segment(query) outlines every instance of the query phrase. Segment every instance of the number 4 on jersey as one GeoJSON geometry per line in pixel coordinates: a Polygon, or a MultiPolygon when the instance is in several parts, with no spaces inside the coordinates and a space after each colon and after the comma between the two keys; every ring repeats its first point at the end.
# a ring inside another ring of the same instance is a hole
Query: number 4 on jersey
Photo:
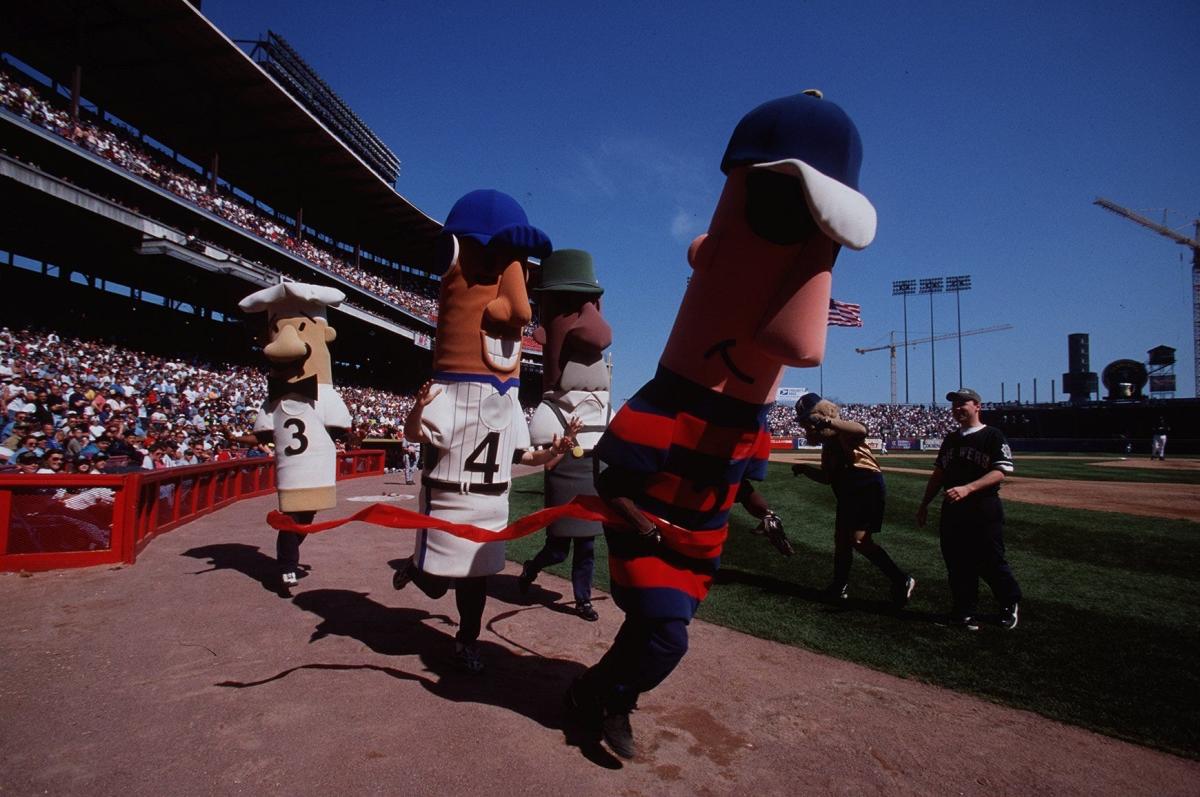
{"type": "Polygon", "coordinates": [[[498,446],[500,433],[492,430],[484,439],[471,453],[465,461],[464,470],[468,472],[479,472],[484,474],[484,484],[493,484],[495,475],[499,470],[497,459],[498,446]],[[478,461],[482,455],[483,462],[478,461]]]}

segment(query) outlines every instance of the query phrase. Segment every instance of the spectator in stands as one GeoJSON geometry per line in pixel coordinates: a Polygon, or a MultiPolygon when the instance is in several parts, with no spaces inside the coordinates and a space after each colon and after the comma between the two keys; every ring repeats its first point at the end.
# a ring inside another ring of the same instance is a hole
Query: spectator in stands
{"type": "Polygon", "coordinates": [[[21,439],[9,442],[11,437],[18,436],[21,438],[29,431],[28,413],[22,409],[13,414],[12,419],[7,422],[0,433],[0,439],[4,440],[6,446],[20,445],[21,439]]]}
{"type": "Polygon", "coordinates": [[[45,452],[39,443],[39,439],[36,435],[28,434],[21,441],[20,447],[15,450],[14,456],[19,459],[23,453],[31,453],[39,459],[44,456],[45,452]]]}
{"type": "Polygon", "coordinates": [[[40,466],[40,460],[39,456],[31,451],[27,451],[15,456],[14,460],[18,468],[19,473],[26,474],[36,474],[40,466]]]}
{"type": "Polygon", "coordinates": [[[56,452],[52,451],[44,454],[40,461],[38,470],[36,472],[39,474],[59,474],[63,472],[65,458],[62,452],[56,452]]]}
{"type": "Polygon", "coordinates": [[[115,439],[108,449],[108,455],[113,457],[122,456],[126,457],[131,462],[140,462],[144,458],[145,454],[137,445],[137,436],[135,432],[131,431],[127,431],[122,438],[115,439]]]}

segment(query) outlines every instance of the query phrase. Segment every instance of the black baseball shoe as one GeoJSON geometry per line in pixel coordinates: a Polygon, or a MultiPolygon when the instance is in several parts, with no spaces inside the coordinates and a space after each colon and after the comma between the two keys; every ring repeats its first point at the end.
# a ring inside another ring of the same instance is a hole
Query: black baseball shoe
{"type": "Polygon", "coordinates": [[[523,563],[522,570],[518,578],[518,587],[520,595],[527,595],[539,572],[531,569],[532,560],[523,563]]]}
{"type": "Polygon", "coordinates": [[[907,605],[915,589],[917,582],[912,576],[907,576],[902,580],[894,583],[892,591],[892,602],[898,608],[902,608],[907,605]]]}
{"type": "Polygon", "coordinates": [[[576,615],[587,621],[592,622],[598,621],[599,616],[590,601],[585,600],[577,602],[574,611],[576,615]]]}
{"type": "Polygon", "coordinates": [[[633,759],[637,753],[631,725],[629,712],[613,712],[605,711],[601,724],[601,733],[604,740],[615,754],[625,759],[633,759]]]}
{"type": "Polygon", "coordinates": [[[834,582],[821,591],[821,596],[823,600],[834,602],[842,602],[847,601],[849,597],[848,590],[848,584],[841,583],[841,584],[834,582]]]}
{"type": "Polygon", "coordinates": [[[466,643],[456,640],[454,657],[455,665],[461,670],[469,674],[478,675],[484,673],[485,665],[476,642],[466,643]]]}
{"type": "Polygon", "coordinates": [[[1006,630],[1012,630],[1016,628],[1018,624],[1018,604],[1016,603],[1006,607],[1001,611],[1000,623],[1001,627],[1006,630]]]}
{"type": "Polygon", "coordinates": [[[415,569],[415,564],[412,558],[408,558],[398,567],[393,575],[392,582],[394,590],[402,590],[412,581],[415,569]]]}
{"type": "Polygon", "coordinates": [[[973,617],[968,615],[968,616],[951,617],[950,627],[968,631],[978,631],[980,627],[977,620],[973,617]]]}
{"type": "Polygon", "coordinates": [[[290,587],[298,585],[299,575],[294,571],[290,571],[281,574],[281,582],[284,587],[290,587]]]}

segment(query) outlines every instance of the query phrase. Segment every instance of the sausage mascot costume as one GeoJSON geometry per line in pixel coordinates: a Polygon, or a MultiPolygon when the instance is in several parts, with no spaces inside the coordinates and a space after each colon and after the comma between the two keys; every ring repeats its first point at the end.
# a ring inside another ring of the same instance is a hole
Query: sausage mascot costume
{"type": "Polygon", "coordinates": [[[598,733],[616,754],[631,759],[636,751],[630,717],[640,695],[663,682],[687,652],[687,625],[709,588],[726,534],[729,510],[743,478],[763,479],[770,446],[765,422],[785,366],[813,367],[823,359],[833,266],[841,246],[862,249],[875,237],[876,211],[858,188],[862,140],[844,110],[812,91],[767,102],[747,114],[735,128],[720,168],[728,176],[707,233],[692,243],[687,257],[694,271],[656,373],[615,416],[595,451],[607,467],[597,482],[600,495],[627,524],[606,526],[613,598],[627,616],[608,652],[569,688],[566,699],[570,720],[598,733]]]}
{"type": "MultiPolygon", "coordinates": [[[[328,344],[336,338],[336,331],[327,323],[326,308],[344,301],[344,293],[332,287],[286,282],[253,293],[238,304],[246,313],[267,312],[267,343],[262,351],[270,362],[267,398],[259,410],[252,431],[261,442],[274,442],[276,458],[276,478],[279,509],[300,524],[311,523],[316,511],[336,507],[336,449],[330,433],[343,434],[353,423],[348,409],[332,385],[332,366],[328,344]]],[[[282,530],[277,535],[277,559],[284,588],[296,585],[299,575],[299,547],[306,535],[282,530]]]]}
{"type": "MultiPolygon", "coordinates": [[[[593,449],[606,427],[611,410],[609,365],[603,361],[602,351],[611,344],[611,329],[600,313],[600,300],[603,290],[597,281],[591,255],[581,250],[565,249],[556,251],[541,263],[538,298],[541,324],[533,337],[544,346],[543,399],[531,420],[530,431],[533,445],[550,445],[555,435],[566,435],[571,416],[582,422],[574,450],[546,467],[544,481],[546,507],[562,505],[578,495],[596,495],[593,449]]],[[[599,618],[591,603],[591,588],[594,566],[594,538],[604,530],[599,522],[565,518],[549,525],[546,544],[534,558],[524,563],[519,582],[520,590],[526,593],[543,567],[564,561],[573,542],[574,548],[571,573],[576,614],[589,622],[599,618]]]]}
{"type": "MultiPolygon", "coordinates": [[[[415,407],[405,422],[405,438],[427,446],[421,493],[422,512],[435,517],[495,530],[506,527],[511,466],[515,461],[540,465],[546,458],[531,457],[528,428],[518,398],[522,332],[532,317],[525,283],[529,256],[549,256],[552,247],[546,234],[529,224],[526,214],[514,198],[495,190],[476,190],[455,203],[444,226],[442,244],[449,266],[441,281],[432,378],[419,391],[415,407]]],[[[455,646],[455,663],[467,672],[479,673],[484,669],[477,645],[486,597],[486,576],[502,571],[505,563],[505,542],[475,543],[436,529],[419,530],[414,553],[394,574],[393,585],[400,590],[411,581],[430,597],[442,597],[453,583],[460,620],[455,646]]]]}

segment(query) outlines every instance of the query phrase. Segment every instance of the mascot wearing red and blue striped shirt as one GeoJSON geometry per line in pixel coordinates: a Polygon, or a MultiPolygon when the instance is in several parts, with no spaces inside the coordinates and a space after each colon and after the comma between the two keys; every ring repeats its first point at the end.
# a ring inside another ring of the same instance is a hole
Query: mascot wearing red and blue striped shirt
{"type": "Polygon", "coordinates": [[[694,241],[687,254],[693,273],[656,374],[615,416],[595,453],[608,466],[598,481],[598,492],[629,525],[606,526],[613,596],[627,616],[610,650],[570,688],[566,701],[573,720],[598,731],[617,755],[633,757],[635,750],[629,716],[641,694],[654,688],[674,669],[687,650],[687,625],[711,584],[727,531],[729,511],[743,479],[764,479],[769,446],[765,420],[786,366],[813,367],[822,361],[834,261],[842,245],[861,250],[874,238],[876,219],[872,204],[857,190],[862,143],[852,121],[839,107],[812,91],[764,103],[744,117],[734,131],[721,166],[727,179],[707,234],[694,241]],[[689,530],[686,538],[659,534],[655,518],[689,530]]]}

